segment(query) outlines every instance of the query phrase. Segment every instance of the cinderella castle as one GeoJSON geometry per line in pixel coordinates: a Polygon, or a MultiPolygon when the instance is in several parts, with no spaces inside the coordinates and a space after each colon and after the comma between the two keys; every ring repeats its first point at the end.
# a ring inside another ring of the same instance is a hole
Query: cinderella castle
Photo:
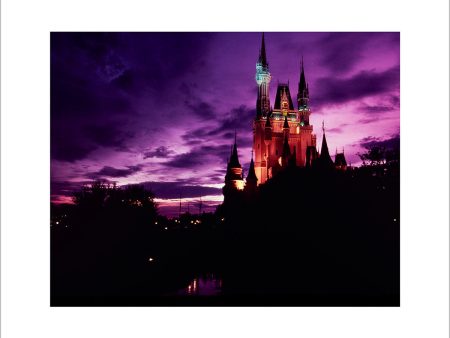
{"type": "Polygon", "coordinates": [[[270,104],[269,89],[271,78],[266,53],[264,37],[263,33],[259,56],[256,66],[256,81],[258,88],[256,106],[256,114],[253,124],[253,146],[252,157],[247,177],[244,181],[242,166],[239,161],[236,137],[228,163],[223,190],[225,197],[234,192],[243,190],[250,192],[256,190],[257,185],[262,184],[287,168],[295,166],[300,167],[315,168],[325,170],[347,170],[347,165],[344,153],[336,153],[334,163],[331,158],[326,140],[324,124],[321,125],[323,133],[320,153],[318,149],[316,136],[313,132],[313,127],[310,123],[310,116],[312,112],[309,103],[309,87],[306,79],[302,57],[300,76],[298,84],[297,100],[295,107],[290,92],[289,84],[279,83],[277,88],[274,106],[270,104]]]}

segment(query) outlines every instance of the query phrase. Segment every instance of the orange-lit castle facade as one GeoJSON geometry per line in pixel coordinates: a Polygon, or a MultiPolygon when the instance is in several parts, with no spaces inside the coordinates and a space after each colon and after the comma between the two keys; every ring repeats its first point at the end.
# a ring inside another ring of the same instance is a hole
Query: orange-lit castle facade
{"type": "Polygon", "coordinates": [[[262,184],[288,166],[325,168],[334,168],[340,170],[346,170],[347,166],[344,153],[336,153],[335,164],[331,158],[325,135],[325,129],[322,124],[323,133],[320,154],[317,149],[317,140],[310,122],[311,110],[309,104],[309,87],[306,79],[302,58],[297,93],[295,105],[292,99],[290,92],[289,84],[278,84],[274,105],[270,104],[269,89],[271,79],[266,54],[264,37],[263,33],[259,56],[256,66],[256,81],[258,89],[256,105],[256,116],[253,122],[253,146],[252,157],[248,174],[244,181],[243,171],[238,158],[236,139],[228,162],[225,183],[223,190],[225,195],[231,192],[244,190],[251,191],[255,190],[257,185],[262,184]]]}
{"type": "Polygon", "coordinates": [[[258,87],[258,94],[256,106],[256,116],[253,127],[254,138],[253,143],[255,173],[260,184],[265,182],[288,164],[289,158],[294,158],[296,166],[305,167],[316,155],[316,136],[313,132],[313,127],[310,123],[309,90],[304,71],[303,59],[301,65],[301,71],[298,86],[298,91],[295,104],[292,99],[288,84],[278,84],[273,109],[270,103],[269,92],[269,87],[271,80],[271,76],[266,56],[264,34],[256,69],[256,80],[258,87]]]}

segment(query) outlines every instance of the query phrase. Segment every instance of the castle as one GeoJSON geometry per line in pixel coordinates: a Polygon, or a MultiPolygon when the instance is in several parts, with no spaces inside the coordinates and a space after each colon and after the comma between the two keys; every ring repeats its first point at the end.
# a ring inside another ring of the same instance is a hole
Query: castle
{"type": "Polygon", "coordinates": [[[313,132],[313,127],[310,123],[311,109],[309,105],[309,88],[305,75],[304,66],[302,57],[300,76],[298,84],[297,101],[295,107],[290,93],[289,84],[282,83],[278,84],[273,108],[270,103],[269,88],[271,77],[267,60],[264,36],[263,32],[260,51],[256,67],[256,81],[258,88],[256,106],[256,116],[253,122],[253,148],[250,166],[246,181],[244,183],[243,170],[238,157],[236,137],[228,163],[225,179],[225,185],[223,189],[225,195],[233,191],[255,190],[257,185],[262,184],[275,175],[289,166],[306,167],[333,168],[346,171],[347,165],[343,152],[335,155],[335,162],[332,161],[327,144],[324,125],[322,125],[323,135],[320,153],[317,148],[316,136],[313,132]]]}

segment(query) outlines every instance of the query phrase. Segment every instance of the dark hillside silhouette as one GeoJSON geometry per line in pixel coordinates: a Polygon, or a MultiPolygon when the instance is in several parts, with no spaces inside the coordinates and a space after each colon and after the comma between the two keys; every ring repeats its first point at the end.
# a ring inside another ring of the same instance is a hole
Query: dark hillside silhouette
{"type": "Polygon", "coordinates": [[[383,158],[362,167],[344,171],[289,167],[255,191],[237,193],[220,206],[215,214],[194,215],[186,213],[173,221],[158,215],[153,193],[138,185],[121,188],[98,181],[74,194],[74,205],[52,209],[51,245],[51,283],[52,305],[254,305],[399,306],[399,163],[397,158],[387,160],[383,158]],[[213,273],[221,279],[221,292],[209,297],[177,295],[176,291],[185,288],[195,277],[213,273]],[[310,194],[295,194],[302,189],[310,194]]]}

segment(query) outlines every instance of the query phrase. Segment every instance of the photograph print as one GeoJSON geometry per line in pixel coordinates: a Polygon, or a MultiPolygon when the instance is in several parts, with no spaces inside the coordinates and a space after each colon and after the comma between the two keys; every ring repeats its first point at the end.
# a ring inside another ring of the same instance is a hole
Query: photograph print
{"type": "Polygon", "coordinates": [[[400,306],[400,32],[52,32],[50,36],[51,122],[50,271],[50,306],[400,306]]]}

